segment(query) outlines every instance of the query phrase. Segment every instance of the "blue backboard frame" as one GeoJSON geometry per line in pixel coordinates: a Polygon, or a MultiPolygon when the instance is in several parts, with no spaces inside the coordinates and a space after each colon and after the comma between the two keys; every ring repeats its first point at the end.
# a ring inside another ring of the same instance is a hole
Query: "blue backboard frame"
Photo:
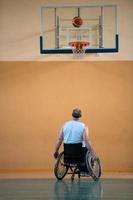
{"type": "MultiPolygon", "coordinates": [[[[119,52],[119,36],[117,33],[115,36],[115,48],[105,48],[89,49],[90,48],[86,49],[86,51],[84,52],[89,53],[115,53],[119,52]]],[[[43,36],[40,36],[40,54],[70,54],[74,53],[72,51],[72,49],[44,49],[43,46],[43,36]]]]}

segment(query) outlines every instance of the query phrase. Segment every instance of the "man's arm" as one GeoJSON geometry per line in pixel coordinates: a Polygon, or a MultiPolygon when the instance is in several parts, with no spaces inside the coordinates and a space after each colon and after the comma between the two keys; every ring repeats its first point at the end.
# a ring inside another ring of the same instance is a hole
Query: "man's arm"
{"type": "Polygon", "coordinates": [[[89,130],[88,132],[88,128],[86,125],[84,132],[83,138],[85,142],[86,146],[91,154],[92,154],[93,158],[96,158],[97,157],[96,154],[91,145],[91,142],[88,135],[89,130]]]}
{"type": "Polygon", "coordinates": [[[58,152],[63,140],[63,128],[61,128],[61,132],[60,130],[59,136],[56,143],[55,148],[54,157],[57,158],[58,156],[58,152]]]}

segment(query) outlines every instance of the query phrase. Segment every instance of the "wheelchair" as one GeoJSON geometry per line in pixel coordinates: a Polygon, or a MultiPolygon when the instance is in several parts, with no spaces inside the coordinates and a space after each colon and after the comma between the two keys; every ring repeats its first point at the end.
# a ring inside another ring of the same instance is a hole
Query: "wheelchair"
{"type": "Polygon", "coordinates": [[[58,180],[62,180],[66,175],[67,174],[71,174],[71,180],[75,180],[74,179],[76,173],[78,176],[78,178],[83,177],[92,177],[93,180],[96,181],[100,178],[101,174],[101,165],[100,160],[99,158],[95,159],[93,159],[90,153],[87,149],[87,148],[82,147],[82,143],[77,143],[79,144],[64,144],[64,151],[63,151],[58,155],[57,160],[54,167],[54,173],[56,177],[58,180]]]}

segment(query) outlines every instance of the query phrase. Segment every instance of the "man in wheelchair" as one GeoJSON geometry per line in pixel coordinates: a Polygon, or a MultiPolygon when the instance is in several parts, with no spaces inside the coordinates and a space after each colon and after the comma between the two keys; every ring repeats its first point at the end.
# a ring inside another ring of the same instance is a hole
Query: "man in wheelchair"
{"type": "Polygon", "coordinates": [[[96,155],[91,145],[90,138],[89,140],[88,133],[88,128],[84,123],[80,121],[80,119],[82,115],[81,110],[77,108],[73,110],[72,114],[73,120],[66,122],[61,129],[55,148],[54,156],[57,161],[55,165],[55,175],[58,179],[62,179],[67,173],[68,169],[72,170],[71,171],[72,177],[70,178],[74,179],[74,175],[77,173],[79,177],[83,175],[90,176],[95,180],[99,178],[101,174],[101,170],[100,161],[96,155]],[[63,141],[64,143],[64,150],[65,151],[60,154],[58,152],[63,141]],[[94,174],[93,169],[96,162],[97,162],[98,170],[98,174],[94,174]]]}

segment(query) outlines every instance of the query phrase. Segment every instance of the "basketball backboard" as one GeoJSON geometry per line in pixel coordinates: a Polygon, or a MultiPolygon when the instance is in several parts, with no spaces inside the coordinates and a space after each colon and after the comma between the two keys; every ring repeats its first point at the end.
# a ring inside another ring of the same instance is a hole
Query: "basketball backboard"
{"type": "Polygon", "coordinates": [[[86,49],[86,53],[105,53],[118,52],[118,38],[117,15],[117,5],[83,5],[81,6],[53,6],[41,7],[41,22],[40,45],[40,54],[61,54],[72,53],[71,47],[69,45],[70,42],[80,41],[89,42],[90,46],[86,49]],[[78,28],[73,26],[72,21],[75,16],[79,16],[83,19],[83,24],[78,28]]]}

